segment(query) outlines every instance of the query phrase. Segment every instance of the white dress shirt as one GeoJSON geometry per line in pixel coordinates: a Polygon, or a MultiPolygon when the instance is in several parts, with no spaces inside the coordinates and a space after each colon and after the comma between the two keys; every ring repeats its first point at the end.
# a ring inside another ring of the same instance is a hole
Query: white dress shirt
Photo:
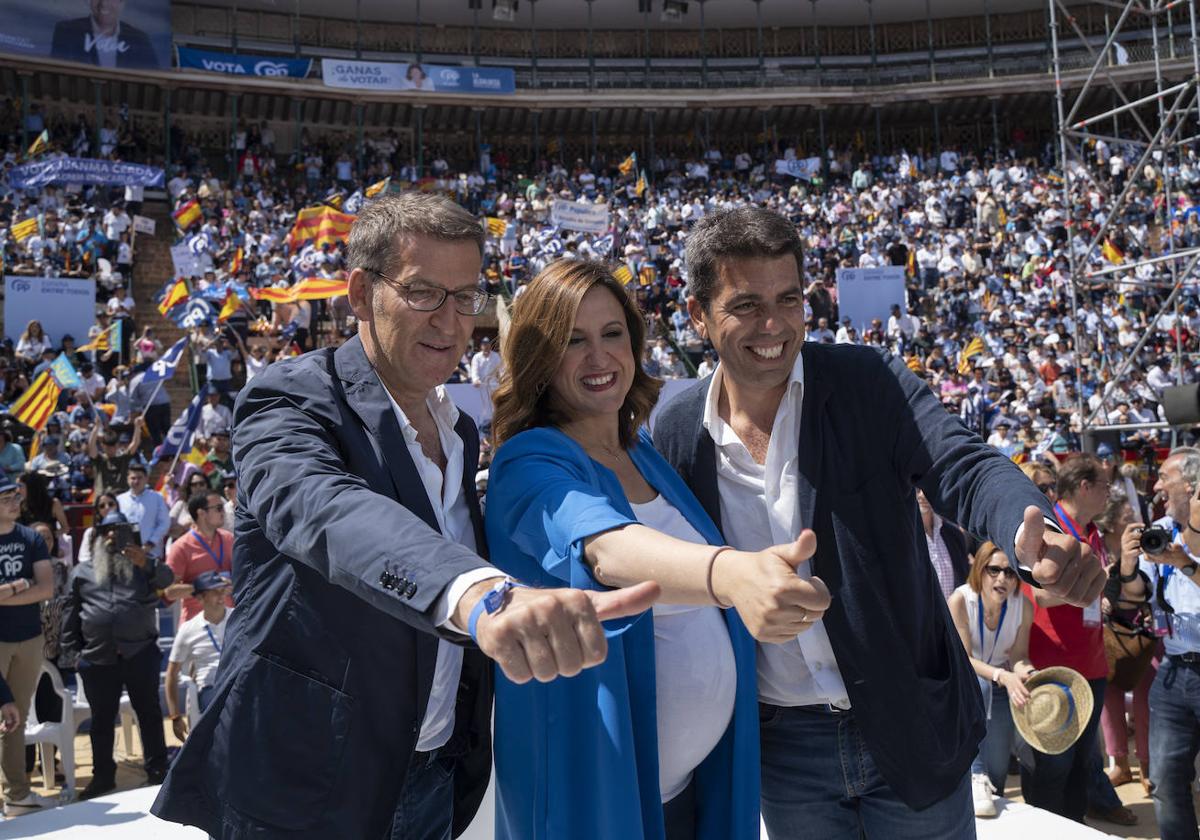
{"type": "MultiPolygon", "coordinates": [[[[436,424],[446,464],[445,475],[422,451],[417,432],[401,408],[384,388],[402,431],[405,442],[423,484],[443,536],[475,551],[477,547],[468,504],[461,490],[465,455],[463,442],[454,429],[460,413],[443,386],[438,386],[427,399],[427,405],[436,424]]],[[[426,711],[416,746],[417,751],[428,752],[445,745],[453,732],[456,699],[463,658],[463,648],[439,639],[434,677],[426,711]]],[[[480,559],[480,568],[457,576],[435,606],[433,619],[436,626],[462,631],[449,618],[466,590],[479,581],[504,575],[480,559]]]]}
{"type": "MultiPolygon", "coordinates": [[[[775,417],[765,464],[757,464],[731,427],[719,416],[719,401],[723,383],[723,365],[718,363],[705,405],[703,424],[715,443],[720,510],[724,533],[731,546],[751,552],[794,541],[808,524],[800,521],[797,491],[800,422],[803,393],[803,358],[798,353],[785,394],[775,417]]],[[[758,648],[758,685],[760,700],[779,706],[796,706],[828,703],[849,709],[847,692],[822,619],[795,639],[781,644],[760,644],[758,648]]],[[[811,563],[803,563],[796,571],[804,579],[812,577],[811,563]]]]}

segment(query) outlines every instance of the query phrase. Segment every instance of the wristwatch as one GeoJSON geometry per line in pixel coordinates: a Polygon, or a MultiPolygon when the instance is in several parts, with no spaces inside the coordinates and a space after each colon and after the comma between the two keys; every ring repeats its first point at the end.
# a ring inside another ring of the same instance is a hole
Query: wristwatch
{"type": "Polygon", "coordinates": [[[1197,570],[1200,566],[1197,562],[1193,561],[1187,565],[1180,567],[1180,570],[1185,576],[1192,577],[1196,574],[1197,570]]]}

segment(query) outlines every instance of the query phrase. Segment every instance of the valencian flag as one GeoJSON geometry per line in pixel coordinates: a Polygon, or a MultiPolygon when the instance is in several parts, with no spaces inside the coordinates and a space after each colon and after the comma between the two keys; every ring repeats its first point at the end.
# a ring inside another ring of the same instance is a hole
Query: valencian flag
{"type": "Polygon", "coordinates": [[[1109,238],[1105,238],[1101,250],[1103,255],[1107,260],[1115,265],[1123,264],[1125,258],[1123,253],[1109,238]]]}
{"type": "Polygon", "coordinates": [[[41,431],[54,410],[61,392],[60,388],[49,370],[45,370],[34,379],[30,386],[9,408],[9,413],[19,422],[35,431],[41,431]]]}
{"type": "Polygon", "coordinates": [[[636,152],[631,152],[627,158],[618,165],[618,169],[622,175],[628,175],[633,172],[637,165],[637,161],[636,152]]]}
{"type": "Polygon", "coordinates": [[[647,264],[640,269],[638,275],[639,281],[641,285],[651,285],[655,280],[657,275],[655,267],[651,264],[647,264]]]}
{"type": "Polygon", "coordinates": [[[304,244],[311,241],[316,249],[325,244],[333,244],[346,238],[355,219],[353,215],[342,213],[327,206],[314,206],[301,210],[288,237],[287,243],[290,250],[295,252],[304,244]]]}
{"type": "Polygon", "coordinates": [[[985,353],[985,347],[981,338],[976,335],[961,352],[958,367],[958,373],[965,375],[971,371],[970,359],[975,356],[985,353]]]}
{"type": "Polygon", "coordinates": [[[331,278],[311,277],[303,280],[291,288],[295,300],[320,300],[348,294],[348,280],[331,278]]]}
{"type": "Polygon", "coordinates": [[[252,298],[256,300],[265,300],[275,303],[289,303],[294,302],[295,298],[293,289],[289,288],[285,288],[267,287],[268,288],[252,288],[249,290],[252,298]]]}
{"type": "Polygon", "coordinates": [[[623,285],[630,283],[633,279],[633,275],[632,272],[628,266],[624,264],[620,264],[613,272],[613,276],[623,285]]]}
{"type": "Polygon", "coordinates": [[[159,312],[165,316],[177,305],[186,301],[189,295],[186,283],[181,279],[176,279],[167,282],[156,298],[159,312]]]}
{"type": "Polygon", "coordinates": [[[38,220],[36,216],[15,223],[11,225],[10,230],[14,239],[18,242],[22,242],[37,233],[39,229],[38,220]]]}
{"type": "Polygon", "coordinates": [[[32,158],[48,150],[50,137],[48,131],[44,129],[33,142],[26,153],[26,158],[32,158]]]}
{"type": "Polygon", "coordinates": [[[489,234],[499,239],[503,238],[508,226],[507,222],[501,218],[488,216],[486,220],[487,229],[489,234]]]}
{"type": "Polygon", "coordinates": [[[643,168],[640,172],[638,180],[635,187],[635,192],[638,198],[641,198],[647,189],[647,180],[645,171],[643,168]]]}
{"type": "Polygon", "coordinates": [[[387,190],[390,184],[390,175],[389,177],[375,183],[367,187],[365,191],[365,196],[368,198],[373,198],[378,194],[387,190]]]}

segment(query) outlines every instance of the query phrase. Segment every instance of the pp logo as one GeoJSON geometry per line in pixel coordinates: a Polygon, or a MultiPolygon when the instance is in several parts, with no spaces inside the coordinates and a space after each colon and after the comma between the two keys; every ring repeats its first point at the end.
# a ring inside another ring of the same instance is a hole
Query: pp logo
{"type": "Polygon", "coordinates": [[[22,558],[15,558],[11,555],[0,555],[0,566],[4,577],[11,580],[18,576],[23,571],[24,562],[22,558]]]}
{"type": "Polygon", "coordinates": [[[457,85],[459,81],[460,75],[458,71],[449,68],[445,68],[438,71],[437,74],[438,80],[447,85],[457,85]]]}
{"type": "Polygon", "coordinates": [[[26,292],[31,290],[32,284],[28,281],[18,280],[13,282],[12,289],[15,292],[26,292]]]}
{"type": "Polygon", "coordinates": [[[261,76],[285,77],[289,75],[287,65],[265,60],[257,62],[254,66],[254,74],[261,76]]]}

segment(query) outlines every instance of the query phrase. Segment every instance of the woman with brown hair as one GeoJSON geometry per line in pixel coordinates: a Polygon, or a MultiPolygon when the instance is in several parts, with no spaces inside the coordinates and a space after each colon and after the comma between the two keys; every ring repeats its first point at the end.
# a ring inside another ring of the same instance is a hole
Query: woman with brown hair
{"type": "Polygon", "coordinates": [[[994,543],[986,542],[977,549],[967,582],[953,592],[947,602],[955,625],[981,686],[987,718],[987,732],[972,767],[973,794],[976,817],[996,816],[992,793],[1003,793],[1015,732],[1008,700],[1021,707],[1029,696],[1024,684],[1034,670],[1028,659],[1029,636],[1033,617],[1032,607],[1021,591],[1016,571],[1004,553],[994,543]]]}
{"type": "Polygon", "coordinates": [[[506,372],[496,393],[493,428],[498,450],[490,470],[486,519],[490,560],[513,577],[535,585],[601,589],[655,579],[663,592],[652,613],[606,624],[610,652],[605,663],[568,680],[518,685],[496,674],[497,838],[571,838],[594,840],[756,839],[759,835],[759,759],[754,639],[783,642],[819,619],[829,600],[822,584],[820,604],[807,612],[798,602],[812,602],[813,585],[795,576],[805,541],[752,553],[729,550],[699,503],[642,431],[661,387],[637,364],[645,337],[642,317],[608,269],[602,263],[561,259],[540,272],[515,305],[502,352],[506,372]]]}

